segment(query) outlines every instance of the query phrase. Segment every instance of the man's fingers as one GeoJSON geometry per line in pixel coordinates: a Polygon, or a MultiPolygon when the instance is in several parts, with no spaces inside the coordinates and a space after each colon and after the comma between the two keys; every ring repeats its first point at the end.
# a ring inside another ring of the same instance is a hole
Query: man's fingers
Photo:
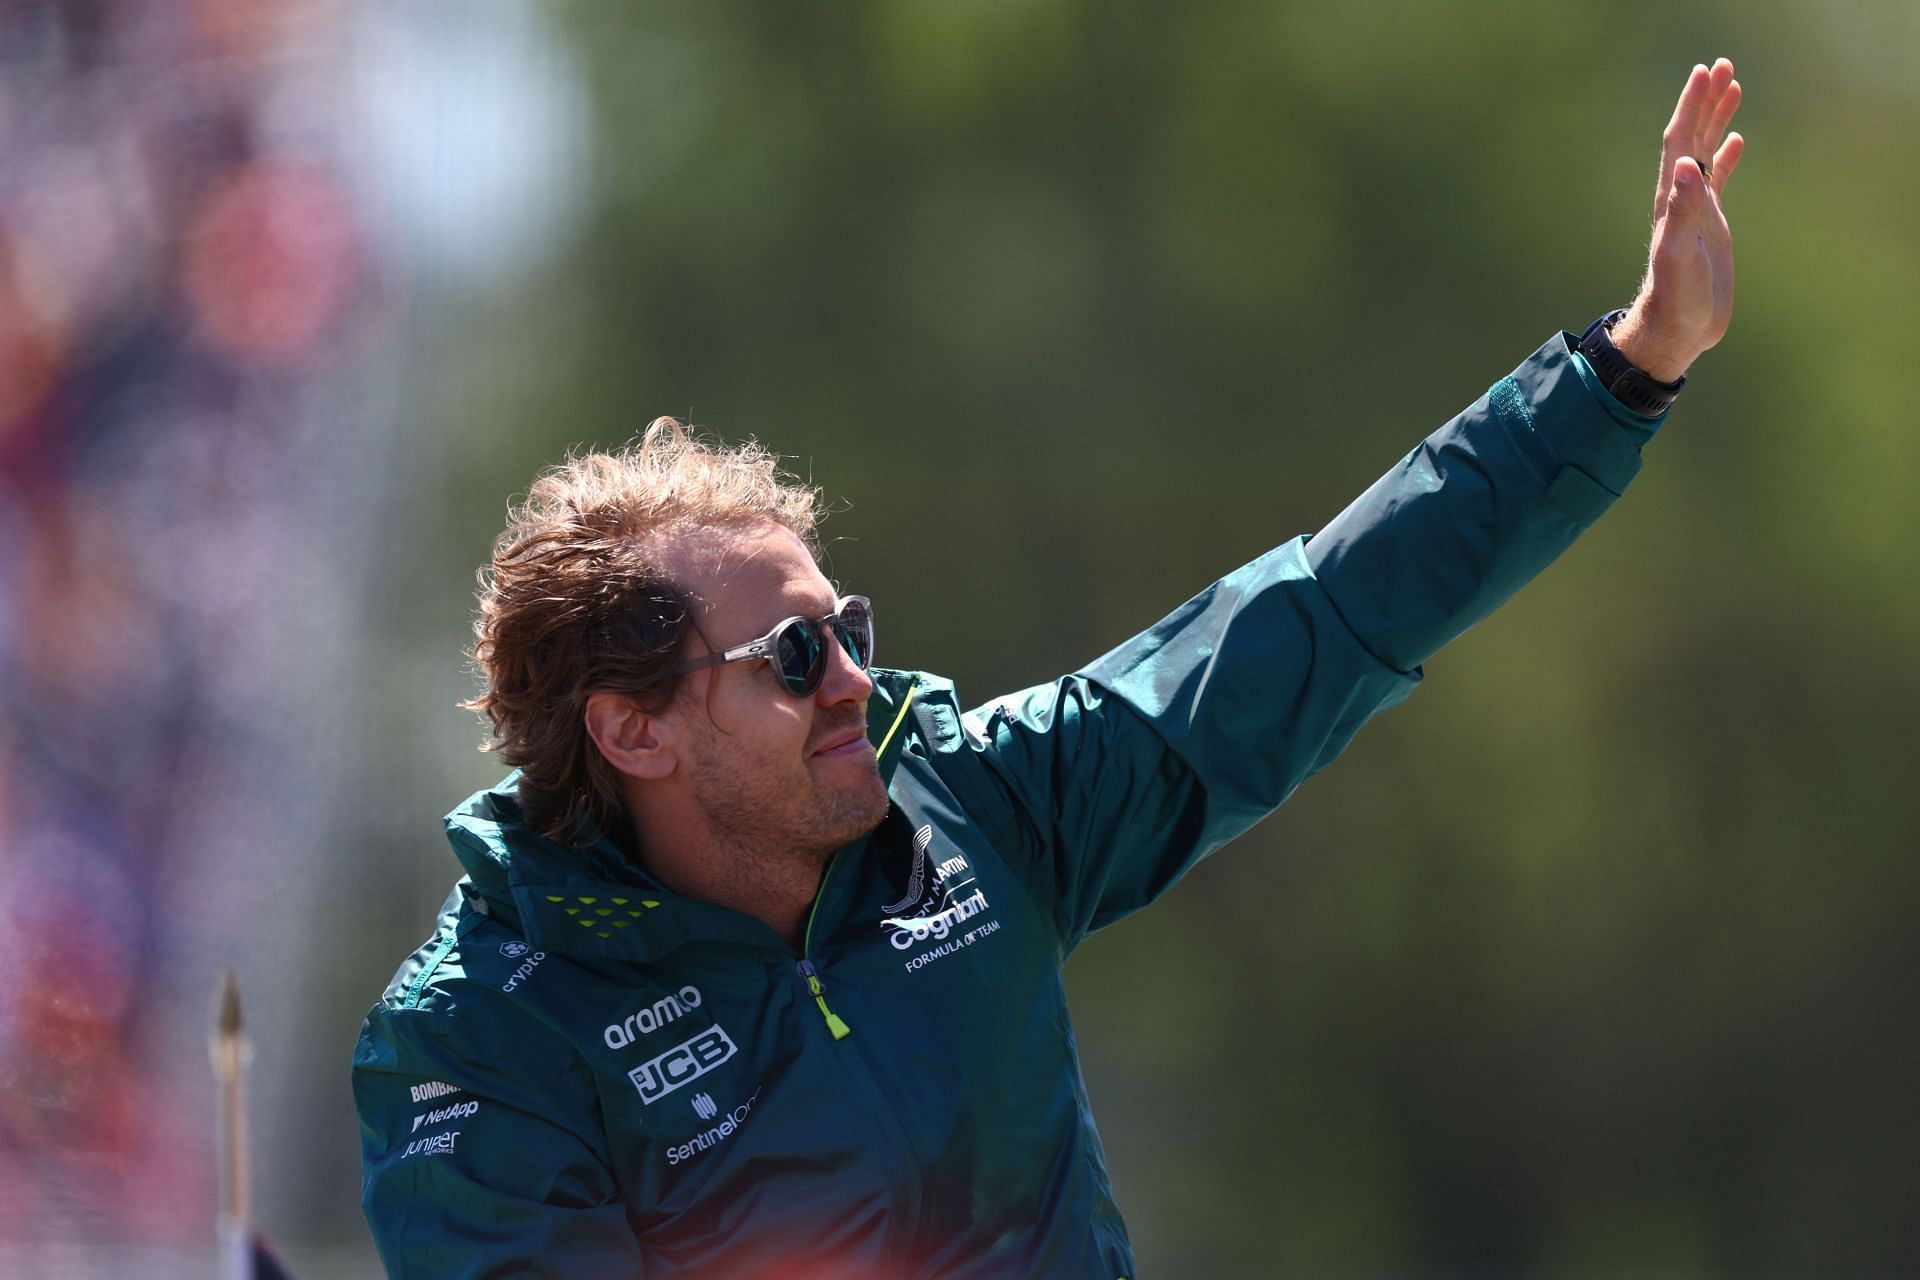
{"type": "Polygon", "coordinates": [[[1667,141],[1684,142],[1691,139],[1698,130],[1702,110],[1707,101],[1712,79],[1709,70],[1704,64],[1696,64],[1690,73],[1665,132],[1667,141]]]}
{"type": "Polygon", "coordinates": [[[1705,141],[1715,145],[1723,138],[1742,99],[1742,89],[1739,81],[1730,79],[1713,108],[1709,123],[1705,133],[1705,141]]]}
{"type": "Polygon", "coordinates": [[[1652,219],[1657,223],[1664,215],[1674,179],[1674,167],[1680,156],[1687,154],[1694,145],[1702,125],[1712,79],[1709,69],[1704,64],[1696,64],[1689,76],[1662,137],[1662,151],[1652,219]]]}
{"type": "Polygon", "coordinates": [[[1744,152],[1744,137],[1738,133],[1732,133],[1727,137],[1713,157],[1711,163],[1711,184],[1716,196],[1721,195],[1744,152]]]}
{"type": "Polygon", "coordinates": [[[1698,157],[1711,156],[1720,144],[1741,99],[1741,89],[1738,81],[1733,79],[1731,64],[1723,60],[1714,67],[1713,79],[1718,91],[1711,99],[1704,116],[1703,126],[1690,153],[1698,157]],[[1725,84],[1719,83],[1724,75],[1725,84]]]}

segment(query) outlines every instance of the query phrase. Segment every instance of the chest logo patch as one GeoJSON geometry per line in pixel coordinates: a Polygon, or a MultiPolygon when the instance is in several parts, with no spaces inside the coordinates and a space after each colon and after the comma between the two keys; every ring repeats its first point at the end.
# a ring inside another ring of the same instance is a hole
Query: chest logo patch
{"type": "Polygon", "coordinates": [[[910,873],[904,897],[899,901],[882,907],[883,914],[889,916],[898,915],[911,909],[921,897],[925,881],[927,854],[932,835],[932,826],[928,824],[920,826],[915,832],[913,839],[913,856],[910,873]]]}
{"type": "Polygon", "coordinates": [[[882,926],[895,950],[918,952],[905,961],[909,972],[940,956],[949,954],[999,928],[993,920],[967,928],[966,923],[988,911],[989,903],[966,856],[957,854],[937,860],[931,849],[933,830],[929,823],[914,830],[912,860],[903,898],[882,908],[882,926]],[[930,942],[939,944],[927,952],[919,949],[930,942]]]}
{"type": "Polygon", "coordinates": [[[935,863],[929,857],[934,828],[928,823],[915,829],[910,870],[903,898],[880,908],[886,924],[897,924],[897,918],[918,919],[938,914],[951,906],[957,890],[973,883],[970,864],[965,856],[957,854],[935,863]]]}
{"type": "Polygon", "coordinates": [[[628,1072],[644,1104],[649,1105],[701,1076],[732,1057],[737,1051],[737,1047],[721,1026],[714,1025],[628,1072]]]}

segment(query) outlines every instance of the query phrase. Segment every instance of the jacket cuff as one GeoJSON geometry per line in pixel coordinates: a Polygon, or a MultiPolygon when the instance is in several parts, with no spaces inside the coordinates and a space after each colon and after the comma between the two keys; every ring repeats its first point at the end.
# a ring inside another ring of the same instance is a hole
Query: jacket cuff
{"type": "Polygon", "coordinates": [[[1643,424],[1649,421],[1633,415],[1602,389],[1577,353],[1577,336],[1564,331],[1551,338],[1492,390],[1493,406],[1516,436],[1516,442],[1542,472],[1541,478],[1550,488],[1561,482],[1561,467],[1573,467],[1614,497],[1622,493],[1641,468],[1639,441],[1618,419],[1616,409],[1643,424]],[[1541,454],[1541,445],[1552,454],[1552,465],[1541,454]]]}
{"type": "Polygon", "coordinates": [[[1651,440],[1670,413],[1671,404],[1656,415],[1645,415],[1629,407],[1607,390],[1583,353],[1576,349],[1573,358],[1575,369],[1588,391],[1606,407],[1616,421],[1629,435],[1636,447],[1643,447],[1651,440]]]}

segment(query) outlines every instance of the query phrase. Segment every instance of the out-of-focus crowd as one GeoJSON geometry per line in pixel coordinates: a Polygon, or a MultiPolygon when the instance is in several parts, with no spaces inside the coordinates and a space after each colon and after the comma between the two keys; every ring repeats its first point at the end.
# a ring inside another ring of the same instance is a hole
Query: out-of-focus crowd
{"type": "Polygon", "coordinates": [[[161,1025],[179,1006],[159,996],[188,956],[218,954],[222,933],[253,929],[277,907],[262,877],[209,893],[208,832],[232,845],[272,839],[273,799],[297,784],[298,760],[274,759],[273,692],[300,657],[275,651],[288,621],[272,616],[303,559],[301,522],[285,518],[305,482],[298,460],[314,455],[312,399],[353,376],[352,333],[373,304],[373,271],[331,145],[329,102],[347,17],[327,0],[263,5],[250,0],[0,3],[0,1241],[192,1243],[209,1238],[214,1199],[209,1112],[185,1082],[206,1075],[205,1055],[181,1054],[204,1030],[161,1025]]]}

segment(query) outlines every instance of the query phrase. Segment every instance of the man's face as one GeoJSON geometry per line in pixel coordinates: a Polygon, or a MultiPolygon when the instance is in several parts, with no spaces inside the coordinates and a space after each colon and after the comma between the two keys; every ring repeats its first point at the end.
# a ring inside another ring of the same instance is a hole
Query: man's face
{"type": "MultiPolygon", "coordinates": [[[[829,644],[825,674],[813,694],[799,698],[786,690],[772,664],[762,659],[725,665],[686,675],[666,716],[680,724],[683,747],[678,756],[686,784],[717,838],[763,855],[821,858],[878,826],[889,804],[866,731],[866,702],[873,684],[836,641],[829,644]]],[[[788,617],[829,615],[837,595],[797,536],[778,525],[697,534],[676,547],[669,560],[676,577],[693,597],[701,634],[689,638],[688,660],[759,638],[788,617]]]]}

